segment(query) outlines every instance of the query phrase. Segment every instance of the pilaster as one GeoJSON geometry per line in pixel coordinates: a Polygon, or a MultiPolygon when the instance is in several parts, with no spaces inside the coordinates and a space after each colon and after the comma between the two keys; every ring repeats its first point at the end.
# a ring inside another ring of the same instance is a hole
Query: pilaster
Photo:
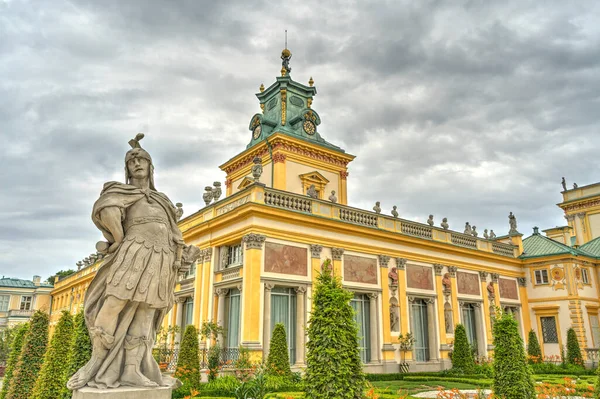
{"type": "Polygon", "coordinates": [[[493,284],[494,292],[495,292],[494,303],[495,307],[500,308],[501,308],[500,301],[499,287],[498,283],[499,279],[499,274],[497,273],[491,273],[490,276],[491,276],[491,280],[493,284]]]}
{"type": "MultiPolygon", "coordinates": [[[[211,299],[213,296],[209,294],[212,292],[211,285],[211,270],[212,248],[206,248],[202,255],[202,267],[197,266],[197,280],[201,275],[201,279],[200,283],[202,287],[200,291],[201,295],[198,304],[200,311],[198,322],[199,322],[198,326],[201,326],[202,322],[211,320],[212,316],[209,309],[211,299]]],[[[196,302],[194,302],[194,306],[196,306],[196,302]]],[[[198,291],[197,287],[195,291],[198,291]]]]}
{"type": "Polygon", "coordinates": [[[286,190],[286,155],[280,152],[276,152],[278,153],[273,154],[272,161],[274,166],[273,173],[273,188],[281,190],[286,190]]]}
{"type": "MultiPolygon", "coordinates": [[[[380,255],[378,256],[382,296],[382,313],[383,317],[382,321],[383,335],[383,347],[391,346],[392,342],[390,319],[389,315],[390,313],[390,298],[388,278],[388,266],[390,259],[390,257],[386,255],[380,255]]],[[[390,351],[384,351],[383,356],[384,360],[394,360],[394,352],[390,351]]]]}
{"type": "Polygon", "coordinates": [[[204,296],[209,297],[203,289],[204,265],[206,258],[207,260],[209,270],[212,256],[212,248],[207,248],[202,250],[200,258],[196,268],[196,273],[194,283],[194,296],[193,319],[193,323],[196,328],[200,328],[202,323],[202,301],[204,296]]]}
{"type": "Polygon", "coordinates": [[[343,170],[344,171],[340,171],[340,180],[339,199],[339,203],[343,205],[347,205],[348,204],[347,193],[347,178],[349,174],[347,171],[343,170]]]}
{"type": "MultiPolygon", "coordinates": [[[[400,333],[403,334],[410,332],[409,323],[408,308],[408,304],[405,298],[407,298],[406,287],[406,264],[407,260],[404,258],[395,258],[398,277],[398,294],[400,313],[400,333]]],[[[408,351],[406,354],[406,360],[412,359],[412,351],[408,351]]]]}
{"type": "Polygon", "coordinates": [[[264,243],[267,237],[259,234],[251,233],[242,237],[242,242],[245,246],[244,255],[243,278],[242,303],[243,303],[241,344],[250,349],[256,351],[260,348],[260,343],[261,339],[260,334],[261,327],[260,322],[261,311],[260,307],[261,299],[261,285],[260,278],[264,243]]]}
{"type": "Polygon", "coordinates": [[[439,264],[434,264],[435,276],[435,285],[436,293],[438,300],[437,312],[438,314],[438,322],[440,337],[440,344],[442,345],[447,343],[447,340],[445,326],[445,318],[444,314],[443,297],[444,299],[442,280],[442,274],[443,266],[439,264]]]}
{"type": "Polygon", "coordinates": [[[380,357],[381,349],[378,344],[378,329],[377,314],[378,316],[377,307],[377,303],[378,293],[368,293],[370,309],[370,315],[371,319],[369,324],[370,332],[370,340],[371,356],[370,363],[380,363],[380,357]]]}
{"type": "Polygon", "coordinates": [[[264,283],[264,301],[263,324],[263,359],[266,359],[268,355],[270,347],[271,331],[271,292],[274,287],[274,285],[270,283],[264,283]]]}
{"type": "Polygon", "coordinates": [[[317,277],[321,271],[321,254],[323,249],[322,245],[316,244],[310,244],[311,260],[311,278],[314,286],[317,277]]]}
{"type": "Polygon", "coordinates": [[[530,309],[528,300],[527,285],[527,279],[524,277],[522,277],[517,279],[519,287],[519,294],[521,305],[521,316],[523,325],[523,329],[525,340],[526,341],[528,334],[531,329],[531,324],[530,309]]]}
{"type": "Polygon", "coordinates": [[[344,248],[334,248],[336,247],[332,248],[333,268],[333,275],[341,278],[342,276],[342,260],[344,252],[344,248]]]}
{"type": "Polygon", "coordinates": [[[296,366],[303,366],[305,363],[305,301],[306,286],[300,286],[295,288],[296,296],[296,366]]]}
{"type": "Polygon", "coordinates": [[[488,344],[491,344],[493,340],[491,325],[490,303],[489,298],[489,293],[487,289],[487,278],[489,273],[484,271],[479,272],[480,275],[481,289],[483,301],[483,310],[486,334],[488,344]]]}
{"type": "Polygon", "coordinates": [[[457,267],[455,266],[448,266],[448,272],[450,276],[451,284],[451,296],[453,316],[454,326],[460,323],[460,311],[457,294],[458,294],[456,277],[457,267]]]}

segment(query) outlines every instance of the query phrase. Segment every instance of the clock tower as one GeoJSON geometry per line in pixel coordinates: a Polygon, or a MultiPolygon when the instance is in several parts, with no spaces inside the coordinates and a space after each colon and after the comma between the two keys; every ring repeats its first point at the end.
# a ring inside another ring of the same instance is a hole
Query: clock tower
{"type": "Polygon", "coordinates": [[[259,156],[263,165],[263,173],[259,182],[275,189],[306,195],[310,186],[314,185],[319,198],[325,200],[335,196],[340,204],[347,204],[346,180],[348,175],[347,166],[355,157],[346,153],[343,149],[325,140],[320,133],[321,118],[313,107],[313,99],[317,92],[312,76],[306,85],[294,81],[290,76],[291,68],[289,64],[292,54],[286,47],[281,54],[282,63],[281,74],[267,89],[261,84],[257,97],[262,111],[252,116],[248,125],[250,140],[245,150],[219,167],[227,173],[226,186],[228,195],[235,193],[254,181],[249,177],[253,158],[259,156]]]}

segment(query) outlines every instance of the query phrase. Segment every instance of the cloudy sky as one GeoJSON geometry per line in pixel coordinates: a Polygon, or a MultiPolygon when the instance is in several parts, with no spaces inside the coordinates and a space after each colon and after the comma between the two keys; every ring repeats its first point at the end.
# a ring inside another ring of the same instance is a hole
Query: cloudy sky
{"type": "Polygon", "coordinates": [[[47,276],[87,256],[101,236],[90,220],[91,207],[105,181],[123,179],[123,159],[128,140],[141,130],[147,134],[144,144],[155,160],[157,186],[191,213],[201,207],[203,186],[225,178],[217,166],[244,149],[249,140],[248,121],[260,109],[255,95],[261,83],[270,85],[281,69],[279,57],[287,28],[293,78],[305,84],[312,75],[319,93],[312,106],[322,116],[321,135],[358,157],[350,166],[349,198],[352,205],[370,210],[378,199],[387,213],[396,204],[403,218],[424,221],[431,212],[438,221],[447,216],[452,228],[462,230],[465,221],[506,234],[509,210],[517,215],[520,231],[528,235],[534,225],[546,228],[566,223],[559,208],[562,175],[581,186],[600,181],[600,4],[596,1],[388,1],[158,1],[38,1],[0,0],[0,274],[16,277],[47,276]]]}

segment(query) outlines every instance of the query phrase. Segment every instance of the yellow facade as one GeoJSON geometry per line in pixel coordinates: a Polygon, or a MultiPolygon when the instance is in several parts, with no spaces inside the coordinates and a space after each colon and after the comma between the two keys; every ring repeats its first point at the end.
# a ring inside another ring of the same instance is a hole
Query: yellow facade
{"type": "MultiPolygon", "coordinates": [[[[519,323],[521,336],[526,340],[530,328],[537,332],[545,356],[558,355],[568,327],[575,328],[582,347],[590,353],[600,346],[598,265],[600,261],[593,239],[600,235],[600,184],[563,192],[564,202],[558,205],[564,210],[570,225],[546,230],[547,238],[536,231],[524,240],[519,232],[491,240],[349,206],[347,194],[348,164],[355,158],[300,127],[302,120],[320,122],[309,110],[315,91],[284,76],[265,91],[258,94],[265,116],[254,116],[250,126],[254,138],[245,150],[219,167],[226,173],[226,197],[199,210],[178,222],[186,243],[198,246],[203,254],[195,269],[180,280],[175,292],[175,305],[163,322],[164,327],[216,322],[225,328],[221,344],[233,351],[241,346],[248,348],[255,359],[266,355],[274,322],[286,324],[292,363],[301,369],[305,364],[306,331],[315,281],[323,262],[331,258],[335,274],[356,297],[352,302],[361,331],[361,355],[368,372],[396,372],[402,358],[411,363],[411,371],[443,369],[449,367],[448,353],[452,350],[454,325],[464,323],[481,357],[493,354],[492,318],[499,309],[513,314],[519,323]],[[398,336],[410,332],[418,336],[417,346],[406,354],[399,351],[398,336]],[[252,169],[257,156],[263,172],[257,179],[252,169]],[[273,129],[268,135],[256,127],[261,124],[273,129]],[[309,104],[302,103],[301,93],[311,96],[309,104]],[[270,106],[275,119],[269,123],[267,118],[270,106]],[[287,84],[284,96],[278,87],[287,84]],[[317,195],[306,195],[312,186],[317,195]]],[[[52,321],[63,308],[75,311],[81,306],[86,289],[99,264],[93,265],[57,283],[53,291],[52,321]]],[[[200,343],[204,348],[214,344],[209,340],[200,343]]],[[[169,338],[172,345],[179,341],[179,336],[169,338]]]]}
{"type": "Polygon", "coordinates": [[[0,330],[12,327],[23,322],[27,322],[36,310],[42,310],[48,312],[50,308],[52,286],[45,282],[41,282],[40,276],[34,276],[32,280],[26,280],[2,277],[0,280],[0,330]]]}

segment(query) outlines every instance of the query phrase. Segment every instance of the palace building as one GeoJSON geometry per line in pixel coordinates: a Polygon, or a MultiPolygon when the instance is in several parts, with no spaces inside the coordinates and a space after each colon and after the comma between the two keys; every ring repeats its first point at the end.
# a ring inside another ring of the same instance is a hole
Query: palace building
{"type": "Polygon", "coordinates": [[[40,276],[33,276],[33,280],[28,280],[12,278],[2,276],[0,279],[0,331],[14,326],[21,323],[29,321],[34,312],[39,309],[49,311],[51,298],[52,285],[42,282],[40,276]]]}
{"type": "MultiPolygon", "coordinates": [[[[569,225],[545,230],[543,236],[536,227],[527,239],[511,224],[510,234],[490,239],[449,229],[447,224],[420,223],[381,213],[377,205],[373,211],[354,208],[348,203],[347,190],[349,167],[356,157],[328,141],[313,101],[317,92],[311,77],[307,85],[292,80],[288,63],[291,53],[286,49],[282,54],[283,68],[273,84],[256,94],[262,111],[249,118],[249,143],[240,153],[219,166],[225,176],[226,195],[222,199],[220,186],[208,187],[204,196],[206,206],[178,222],[185,241],[202,249],[204,257],[177,285],[175,306],[165,319],[164,326],[200,325],[211,320],[226,328],[220,343],[232,354],[241,346],[249,349],[255,358],[266,357],[274,324],[285,324],[291,363],[299,369],[306,364],[306,326],[309,319],[314,282],[324,260],[332,259],[334,273],[354,295],[351,303],[359,329],[361,354],[366,372],[397,372],[401,359],[407,359],[411,371],[449,369],[455,324],[465,324],[468,337],[481,357],[493,355],[492,320],[497,309],[512,313],[519,322],[521,334],[525,340],[530,329],[536,330],[545,356],[559,354],[568,328],[573,327],[589,361],[596,358],[600,344],[599,314],[600,296],[597,268],[600,262],[600,184],[564,190],[561,204],[569,225]],[[412,351],[399,352],[398,336],[410,331],[417,340],[412,351]]],[[[74,310],[82,303],[84,290],[102,261],[94,262],[55,285],[52,312],[67,308],[74,310]]],[[[213,343],[206,341],[201,343],[205,349],[213,343]]]]}

